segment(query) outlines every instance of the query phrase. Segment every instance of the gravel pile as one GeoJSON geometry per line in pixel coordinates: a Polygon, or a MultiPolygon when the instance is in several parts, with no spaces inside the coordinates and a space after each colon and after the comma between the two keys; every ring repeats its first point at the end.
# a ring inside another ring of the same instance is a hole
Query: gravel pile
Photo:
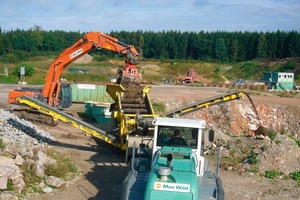
{"type": "Polygon", "coordinates": [[[6,144],[10,144],[23,147],[29,147],[35,145],[49,143],[55,140],[54,139],[53,137],[30,122],[21,119],[9,112],[2,109],[0,109],[0,137],[4,142],[6,144]]]}
{"type": "Polygon", "coordinates": [[[92,62],[93,58],[93,57],[88,54],[86,54],[84,55],[76,60],[75,59],[74,63],[87,64],[92,62]]]}

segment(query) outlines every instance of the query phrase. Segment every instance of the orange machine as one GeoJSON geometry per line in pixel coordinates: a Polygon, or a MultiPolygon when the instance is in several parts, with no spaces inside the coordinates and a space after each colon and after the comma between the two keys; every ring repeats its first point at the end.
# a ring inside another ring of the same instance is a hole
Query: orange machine
{"type": "Polygon", "coordinates": [[[42,89],[32,88],[23,88],[15,90],[9,92],[8,103],[17,103],[17,97],[25,95],[33,97],[38,99],[54,107],[67,108],[71,106],[71,87],[67,84],[61,83],[61,75],[64,69],[71,63],[82,56],[95,48],[100,49],[104,49],[118,53],[126,56],[124,69],[119,70],[118,75],[118,83],[120,84],[126,78],[126,82],[131,81],[141,82],[141,75],[137,70],[136,66],[141,59],[140,53],[136,50],[134,46],[130,45],[124,43],[119,41],[115,38],[101,32],[90,32],[85,34],[83,38],[78,41],[73,45],[65,50],[53,61],[47,74],[44,87],[42,89]]]}

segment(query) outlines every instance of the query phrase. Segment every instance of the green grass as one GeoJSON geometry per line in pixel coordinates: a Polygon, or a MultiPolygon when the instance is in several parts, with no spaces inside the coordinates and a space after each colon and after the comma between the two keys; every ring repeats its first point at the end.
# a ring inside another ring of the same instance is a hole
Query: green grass
{"type": "Polygon", "coordinates": [[[273,141],[276,137],[277,133],[277,131],[275,129],[271,128],[268,130],[267,136],[273,141]]]}
{"type": "Polygon", "coordinates": [[[300,140],[295,140],[295,141],[298,146],[299,148],[300,146],[300,140]]]}
{"type": "Polygon", "coordinates": [[[298,147],[300,147],[300,140],[298,140],[294,138],[291,136],[289,136],[291,139],[295,141],[298,147]]]}
{"type": "Polygon", "coordinates": [[[259,159],[258,159],[256,154],[252,155],[249,157],[249,159],[250,163],[253,164],[257,164],[259,161],[259,159]]]}
{"type": "Polygon", "coordinates": [[[292,180],[298,181],[296,182],[300,182],[300,171],[296,171],[298,172],[293,172],[288,175],[292,178],[292,180]]]}
{"type": "Polygon", "coordinates": [[[282,144],[282,142],[280,140],[278,140],[274,142],[276,143],[274,144],[280,145],[278,144],[282,144]]]}
{"type": "Polygon", "coordinates": [[[42,182],[43,179],[41,177],[37,177],[33,169],[33,165],[27,164],[23,164],[21,167],[24,173],[24,177],[25,187],[26,189],[22,192],[25,193],[28,191],[36,193],[40,193],[41,191],[38,187],[37,185],[42,182]]]}
{"type": "Polygon", "coordinates": [[[258,167],[252,167],[247,171],[253,173],[258,173],[259,171],[258,167]]]}
{"type": "MultiPolygon", "coordinates": [[[[47,149],[47,155],[52,158],[56,160],[56,165],[50,166],[46,166],[45,169],[45,175],[51,176],[49,175],[55,176],[59,178],[61,178],[67,181],[72,179],[79,174],[79,170],[73,163],[69,158],[64,155],[58,153],[51,149],[47,149]]],[[[42,193],[42,191],[40,187],[39,188],[39,184],[43,182],[43,178],[41,177],[37,177],[34,172],[33,165],[29,164],[23,164],[21,167],[22,170],[24,175],[25,188],[26,189],[22,191],[23,196],[27,193],[42,193]]]]}
{"type": "Polygon", "coordinates": [[[11,180],[9,179],[8,178],[7,187],[7,191],[14,191],[14,186],[11,180]]]}
{"type": "MultiPolygon", "coordinates": [[[[277,62],[271,67],[268,66],[262,67],[263,61],[231,62],[212,62],[197,60],[185,60],[155,59],[148,59],[144,58],[138,65],[138,69],[143,75],[143,80],[148,83],[161,83],[163,78],[171,78],[175,80],[184,77],[190,68],[194,68],[197,75],[197,80],[202,83],[215,83],[224,82],[223,75],[230,81],[235,81],[239,78],[256,80],[260,78],[261,79],[265,71],[275,71],[280,68],[283,62],[277,62]],[[150,64],[157,65],[161,68],[155,74],[150,70],[144,70],[141,66],[150,64]]],[[[113,69],[124,67],[124,58],[117,56],[111,58],[104,55],[95,54],[92,62],[88,64],[72,63],[63,70],[62,76],[68,80],[73,81],[84,81],[88,82],[97,81],[107,81],[109,77],[116,77],[116,71],[113,69]],[[88,69],[89,74],[81,75],[78,77],[69,74],[68,69],[73,67],[76,68],[88,69]]],[[[52,62],[58,54],[54,55],[54,53],[44,53],[42,56],[28,57],[22,61],[17,60],[9,64],[2,59],[0,59],[0,73],[4,73],[4,67],[7,67],[9,72],[9,76],[0,76],[0,83],[17,83],[20,78],[12,73],[21,66],[30,67],[34,68],[34,73],[30,76],[25,76],[25,81],[29,84],[44,84],[47,73],[50,68],[52,62]]],[[[278,93],[278,96],[283,96],[292,97],[298,94],[291,92],[285,92],[283,93],[278,93]]],[[[300,79],[295,79],[296,82],[300,80],[300,79]]]]}
{"type": "Polygon", "coordinates": [[[263,145],[261,148],[261,149],[263,152],[267,150],[269,147],[268,145],[263,145]]]}
{"type": "Polygon", "coordinates": [[[4,148],[5,146],[5,144],[2,138],[0,138],[0,150],[4,148]]]}
{"type": "Polygon", "coordinates": [[[291,98],[295,97],[295,96],[299,95],[299,92],[293,91],[276,91],[272,92],[273,94],[280,97],[291,98]]]}
{"type": "Polygon", "coordinates": [[[155,114],[162,114],[166,112],[166,107],[164,103],[160,102],[153,102],[152,104],[154,111],[155,114]]]}
{"type": "Polygon", "coordinates": [[[74,178],[80,171],[79,170],[74,164],[71,160],[71,159],[66,156],[59,153],[51,149],[47,149],[47,155],[51,157],[56,160],[56,164],[52,165],[46,166],[45,171],[45,175],[51,176],[50,175],[61,178],[65,180],[70,180],[74,178]]]}
{"type": "Polygon", "coordinates": [[[279,178],[279,177],[283,176],[283,173],[277,170],[268,170],[266,171],[265,172],[265,177],[271,179],[279,178]]]}

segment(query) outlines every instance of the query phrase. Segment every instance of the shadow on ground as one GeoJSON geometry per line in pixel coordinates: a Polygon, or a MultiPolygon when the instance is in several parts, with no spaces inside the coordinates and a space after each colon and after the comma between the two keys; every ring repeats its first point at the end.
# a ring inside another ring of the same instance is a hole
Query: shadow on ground
{"type": "MultiPolygon", "coordinates": [[[[95,163],[94,168],[90,169],[92,170],[86,174],[85,178],[97,188],[98,188],[97,194],[93,197],[87,198],[90,200],[120,200],[121,187],[122,183],[125,178],[129,168],[125,163],[125,153],[106,143],[101,141],[97,141],[99,149],[99,153],[91,157],[90,160],[95,163]]],[[[83,190],[82,192],[87,192],[83,190]]]]}

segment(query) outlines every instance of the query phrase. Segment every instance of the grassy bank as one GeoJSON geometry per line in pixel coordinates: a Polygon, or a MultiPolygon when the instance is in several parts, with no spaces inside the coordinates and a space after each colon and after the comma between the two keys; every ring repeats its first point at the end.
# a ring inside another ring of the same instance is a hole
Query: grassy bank
{"type": "MultiPolygon", "coordinates": [[[[257,81],[262,79],[264,72],[271,71],[276,71],[295,72],[295,81],[299,86],[300,82],[300,75],[296,75],[300,71],[297,67],[299,64],[297,59],[293,59],[282,61],[276,61],[267,59],[236,63],[220,62],[207,62],[196,60],[164,60],[144,59],[139,63],[138,68],[143,77],[143,81],[149,83],[161,83],[163,79],[169,79],[176,83],[177,82],[185,77],[187,72],[190,68],[194,68],[197,75],[196,81],[202,83],[215,83],[234,82],[240,78],[247,80],[257,81]]],[[[79,81],[84,82],[106,82],[117,76],[117,69],[125,66],[123,58],[116,57],[112,59],[107,59],[99,58],[96,56],[93,61],[87,64],[81,63],[72,63],[63,70],[62,78],[70,82],[75,82],[79,81]],[[70,68],[81,69],[88,73],[70,73],[70,68]]],[[[0,63],[0,83],[16,83],[19,81],[20,67],[24,65],[26,70],[25,81],[29,84],[44,84],[49,69],[54,58],[49,58],[45,56],[31,57],[26,61],[16,63],[12,64],[0,63]],[[8,76],[4,75],[4,68],[8,68],[8,76]]]]}

